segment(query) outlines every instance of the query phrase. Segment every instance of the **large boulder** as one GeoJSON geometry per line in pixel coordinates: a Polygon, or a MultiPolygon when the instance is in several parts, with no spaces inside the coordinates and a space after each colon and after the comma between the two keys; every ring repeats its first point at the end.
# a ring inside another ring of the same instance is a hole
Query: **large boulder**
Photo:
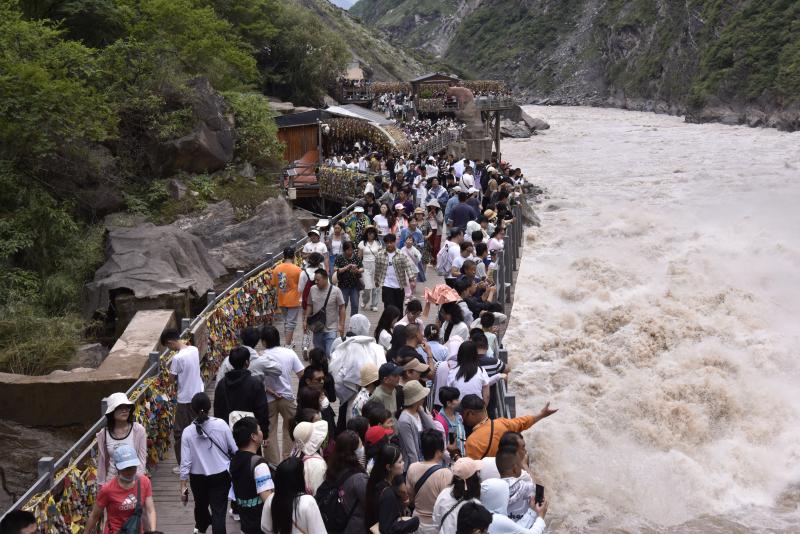
{"type": "Polygon", "coordinates": [[[265,201],[257,207],[253,216],[243,221],[238,221],[234,208],[227,200],[211,205],[200,216],[184,217],[173,224],[179,229],[190,233],[201,239],[211,257],[219,261],[229,270],[252,268],[266,260],[271,254],[280,253],[284,247],[305,236],[304,229],[294,215],[290,206],[281,196],[265,201]]]}
{"type": "Polygon", "coordinates": [[[521,120],[532,130],[545,130],[550,128],[550,125],[542,119],[534,118],[529,115],[523,111],[521,114],[521,120]]]}
{"type": "Polygon", "coordinates": [[[198,78],[187,83],[192,90],[189,100],[196,122],[193,130],[180,138],[161,142],[149,155],[153,170],[164,177],[182,171],[193,173],[208,173],[222,169],[233,160],[236,137],[232,110],[223,97],[214,90],[207,78],[198,78]]]}
{"type": "Polygon", "coordinates": [[[98,310],[107,310],[113,295],[120,292],[131,293],[137,298],[151,298],[188,291],[199,296],[214,288],[214,280],[228,273],[225,267],[209,253],[206,247],[198,237],[171,225],[157,227],[151,223],[144,223],[132,228],[109,227],[106,239],[106,262],[95,273],[94,280],[85,286],[83,309],[84,315],[90,317],[98,310]]]}
{"type": "Polygon", "coordinates": [[[502,119],[500,122],[500,132],[503,137],[522,138],[526,138],[531,136],[531,129],[523,122],[513,122],[508,119],[502,119]]]}

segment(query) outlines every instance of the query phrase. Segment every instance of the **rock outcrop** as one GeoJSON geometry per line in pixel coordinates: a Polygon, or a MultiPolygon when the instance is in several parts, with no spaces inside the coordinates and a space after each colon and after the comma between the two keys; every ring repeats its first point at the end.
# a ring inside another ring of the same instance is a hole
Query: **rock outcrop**
{"type": "Polygon", "coordinates": [[[236,137],[232,110],[223,97],[216,92],[207,78],[199,78],[189,82],[192,92],[190,103],[196,122],[194,128],[190,133],[179,138],[159,143],[157,147],[148,154],[153,171],[162,176],[169,176],[180,171],[191,173],[207,173],[220,170],[233,160],[236,137]]]}
{"type": "Polygon", "coordinates": [[[251,268],[261,263],[273,253],[280,253],[284,247],[303,237],[305,232],[293,214],[290,206],[281,196],[266,201],[257,207],[253,216],[243,221],[238,221],[235,210],[229,202],[225,201],[209,206],[201,215],[183,218],[174,223],[175,227],[198,237],[207,249],[209,255],[230,270],[251,268]]]}
{"type": "Polygon", "coordinates": [[[162,295],[190,291],[199,296],[214,288],[214,281],[227,273],[226,267],[209,253],[208,249],[197,236],[171,225],[157,227],[151,223],[145,223],[133,228],[109,228],[106,239],[107,260],[96,272],[93,281],[85,286],[83,312],[86,317],[91,317],[97,310],[106,311],[112,299],[112,295],[118,292],[131,293],[137,298],[154,298],[162,295]]]}
{"type": "Polygon", "coordinates": [[[774,127],[785,130],[800,130],[800,63],[796,60],[800,42],[800,34],[795,27],[798,15],[797,2],[731,0],[724,2],[674,2],[666,0],[602,2],[598,0],[515,2],[508,0],[450,0],[446,2],[419,2],[415,0],[361,0],[350,10],[366,23],[387,33],[393,41],[435,55],[472,78],[506,80],[531,103],[608,106],[681,115],[694,122],[718,121],[723,123],[774,127]]]}

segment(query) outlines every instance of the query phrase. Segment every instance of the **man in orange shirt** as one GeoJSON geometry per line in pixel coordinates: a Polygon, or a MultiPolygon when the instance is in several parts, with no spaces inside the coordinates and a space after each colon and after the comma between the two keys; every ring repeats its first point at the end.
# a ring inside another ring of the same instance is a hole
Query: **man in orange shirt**
{"type": "Polygon", "coordinates": [[[466,440],[466,455],[471,458],[476,459],[495,456],[499,447],[500,438],[508,431],[521,432],[529,428],[539,421],[555,413],[558,409],[549,409],[549,401],[537,415],[530,415],[512,419],[501,418],[495,419],[489,419],[484,402],[479,396],[471,394],[466,396],[459,402],[465,427],[472,427],[472,432],[466,440]]]}
{"type": "Polygon", "coordinates": [[[282,263],[273,269],[271,284],[276,288],[278,304],[284,316],[284,337],[286,345],[291,348],[294,331],[296,327],[301,308],[301,296],[298,288],[301,268],[294,263],[295,253],[293,247],[288,247],[283,250],[284,259],[282,263]]]}

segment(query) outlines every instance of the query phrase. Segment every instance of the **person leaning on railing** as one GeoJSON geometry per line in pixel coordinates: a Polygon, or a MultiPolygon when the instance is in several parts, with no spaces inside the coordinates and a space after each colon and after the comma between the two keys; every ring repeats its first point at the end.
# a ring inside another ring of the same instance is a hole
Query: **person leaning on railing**
{"type": "Polygon", "coordinates": [[[472,432],[466,440],[466,454],[471,458],[478,459],[495,456],[499,446],[500,439],[507,431],[520,432],[529,428],[539,421],[557,412],[557,409],[550,409],[549,401],[537,415],[528,415],[512,419],[500,418],[492,419],[488,416],[484,400],[477,395],[470,394],[463,397],[460,404],[465,427],[472,427],[472,432]]]}

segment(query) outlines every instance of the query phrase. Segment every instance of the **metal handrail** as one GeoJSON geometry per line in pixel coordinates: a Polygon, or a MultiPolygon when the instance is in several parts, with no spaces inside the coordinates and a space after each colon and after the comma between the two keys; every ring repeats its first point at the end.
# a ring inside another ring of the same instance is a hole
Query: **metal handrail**
{"type": "MultiPolygon", "coordinates": [[[[78,464],[96,447],[95,436],[106,424],[105,418],[101,417],[54,462],[50,472],[42,474],[16,502],[12,504],[4,514],[10,511],[20,509],[33,497],[45,490],[45,486],[52,480],[49,486],[50,490],[58,487],[65,477],[66,472],[55,478],[53,474],[61,471],[71,464],[78,464]]],[[[246,273],[239,271],[240,275],[227,287],[208,302],[201,312],[188,323],[181,333],[181,337],[187,337],[201,322],[206,320],[219,302],[226,298],[246,280],[269,268],[281,260],[283,254],[271,253],[268,259],[246,273]]],[[[147,367],[143,373],[128,389],[126,393],[129,397],[149,378],[155,375],[161,364],[157,361],[147,367]]],[[[360,202],[353,202],[332,218],[331,224],[340,220],[350,212],[360,202]]],[[[302,247],[308,240],[307,236],[293,242],[292,247],[296,249],[302,247]]],[[[139,395],[144,395],[149,389],[149,384],[139,395]]],[[[164,356],[169,351],[165,349],[158,356],[164,356]]]]}
{"type": "MultiPolygon", "coordinates": [[[[33,497],[45,490],[47,484],[49,492],[61,485],[68,474],[64,469],[70,464],[78,465],[89,455],[93,455],[96,446],[95,435],[105,425],[106,419],[102,417],[86,432],[62,455],[54,463],[50,472],[42,474],[31,486],[3,515],[10,511],[20,509],[33,497]],[[60,471],[59,476],[53,476],[60,471]]],[[[246,273],[238,271],[239,276],[223,291],[208,302],[206,306],[181,332],[182,337],[188,336],[201,321],[205,321],[221,300],[228,297],[231,292],[239,287],[248,279],[267,269],[280,260],[282,254],[271,253],[268,259],[246,273]]],[[[515,397],[507,393],[504,382],[500,381],[494,385],[498,401],[497,404],[500,417],[515,417],[515,397]]],[[[510,238],[506,242],[510,247],[508,252],[517,256],[523,243],[522,236],[523,228],[518,207],[513,207],[514,221],[508,232],[510,238]]],[[[511,298],[505,287],[506,277],[506,250],[499,253],[497,265],[498,302],[511,298]]],[[[159,360],[150,365],[126,392],[129,397],[149,378],[155,375],[161,365],[159,360]]],[[[361,202],[355,201],[344,208],[331,219],[331,225],[345,217],[361,202]]],[[[297,249],[305,244],[309,238],[305,237],[294,242],[293,247],[297,249]]],[[[149,389],[149,385],[139,393],[143,396],[149,389]]],[[[166,356],[166,349],[159,353],[159,357],[166,356]]],[[[511,274],[516,268],[515,263],[511,268],[511,274]]],[[[509,275],[509,282],[513,281],[513,276],[509,275]]]]}

